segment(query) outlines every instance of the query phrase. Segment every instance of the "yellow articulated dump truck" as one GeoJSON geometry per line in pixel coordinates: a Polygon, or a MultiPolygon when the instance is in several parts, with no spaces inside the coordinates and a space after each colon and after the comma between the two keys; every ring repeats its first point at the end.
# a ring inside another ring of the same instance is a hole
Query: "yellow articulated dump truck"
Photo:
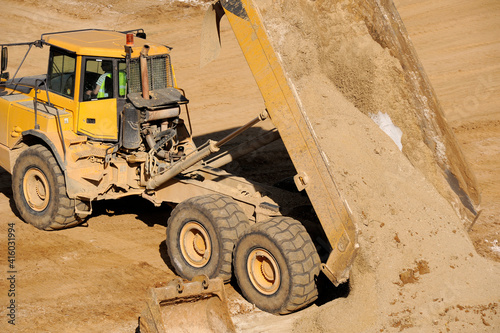
{"type": "Polygon", "coordinates": [[[2,45],[2,68],[0,87],[0,166],[11,173],[14,200],[22,220],[42,230],[53,230],[76,226],[92,213],[92,203],[97,200],[115,199],[132,195],[141,196],[157,205],[165,202],[176,205],[168,220],[166,243],[173,267],[181,277],[191,280],[204,276],[229,282],[234,272],[244,295],[260,308],[271,313],[285,314],[302,308],[317,299],[316,279],[322,269],[336,285],[346,281],[356,245],[354,227],[348,212],[331,179],[307,161],[311,159],[303,142],[298,142],[293,153],[306,150],[305,169],[294,178],[299,189],[314,188],[315,200],[321,198],[322,221],[307,228],[288,213],[311,203],[305,196],[266,185],[259,184],[228,173],[218,168],[240,155],[253,151],[279,138],[276,130],[240,145],[235,153],[217,155],[208,162],[203,160],[220,150],[223,145],[252,126],[270,117],[265,109],[253,119],[219,141],[210,140],[198,147],[194,144],[188,119],[188,101],[183,90],[177,87],[169,47],[147,41],[143,29],[122,32],[99,30],[83,30],[44,34],[35,42],[2,45]],[[6,72],[9,48],[17,45],[50,48],[47,74],[17,78],[6,72]],[[319,245],[312,241],[322,237],[323,261],[318,254],[319,245]]]}

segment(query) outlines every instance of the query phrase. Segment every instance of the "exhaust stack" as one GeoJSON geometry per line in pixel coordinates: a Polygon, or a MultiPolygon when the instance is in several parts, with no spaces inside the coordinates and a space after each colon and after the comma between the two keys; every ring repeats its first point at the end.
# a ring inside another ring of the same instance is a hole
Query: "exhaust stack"
{"type": "Polygon", "coordinates": [[[140,53],[140,69],[141,73],[142,91],[142,97],[149,100],[150,99],[149,92],[149,85],[148,72],[147,61],[148,53],[150,48],[149,45],[144,45],[144,46],[140,53]]]}

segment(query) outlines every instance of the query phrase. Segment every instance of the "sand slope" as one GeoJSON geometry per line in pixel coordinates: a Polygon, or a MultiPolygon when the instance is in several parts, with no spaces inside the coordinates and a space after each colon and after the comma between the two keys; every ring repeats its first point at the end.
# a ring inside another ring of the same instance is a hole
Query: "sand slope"
{"type": "Polygon", "coordinates": [[[446,327],[454,331],[466,332],[479,325],[492,332],[500,329],[500,320],[496,313],[500,299],[500,266],[489,262],[477,255],[463,225],[449,204],[383,132],[366,115],[381,109],[392,115],[407,114],[413,106],[405,100],[411,100],[397,89],[404,89],[404,83],[399,81],[396,74],[402,70],[398,61],[372,39],[364,23],[358,23],[341,1],[337,4],[297,0],[273,5],[264,1],[259,2],[275,50],[280,54],[285,71],[295,86],[300,103],[318,137],[321,148],[328,158],[333,176],[354,213],[359,231],[360,252],[354,265],[351,283],[352,293],[345,299],[332,302],[305,320],[297,321],[296,331],[301,332],[310,327],[325,331],[333,330],[341,332],[410,329],[420,332],[446,327]],[[473,315],[461,315],[465,308],[477,310],[473,315]]]}

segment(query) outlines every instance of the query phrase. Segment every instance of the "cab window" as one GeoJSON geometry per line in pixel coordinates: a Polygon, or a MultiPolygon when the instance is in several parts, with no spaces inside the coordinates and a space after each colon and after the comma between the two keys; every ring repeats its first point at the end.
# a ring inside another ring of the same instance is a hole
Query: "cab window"
{"type": "Polygon", "coordinates": [[[125,97],[127,93],[127,89],[126,68],[126,62],[122,60],[120,60],[118,64],[118,73],[119,75],[118,80],[119,90],[118,88],[119,97],[125,97]]]}
{"type": "Polygon", "coordinates": [[[83,99],[87,100],[106,99],[114,97],[113,63],[113,60],[95,59],[87,59],[85,64],[84,83],[84,92],[83,99]]]}
{"type": "Polygon", "coordinates": [[[53,47],[50,52],[49,68],[48,73],[48,86],[51,91],[61,94],[67,97],[73,97],[74,95],[76,60],[76,55],[64,51],[53,47]]]}

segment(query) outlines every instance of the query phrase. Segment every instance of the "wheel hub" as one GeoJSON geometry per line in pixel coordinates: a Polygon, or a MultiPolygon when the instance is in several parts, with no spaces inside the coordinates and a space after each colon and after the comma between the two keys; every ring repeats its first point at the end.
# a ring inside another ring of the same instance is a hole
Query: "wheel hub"
{"type": "Polygon", "coordinates": [[[30,168],[26,173],[23,179],[23,191],[25,199],[30,208],[34,210],[39,212],[44,210],[48,206],[50,199],[50,191],[48,181],[44,173],[40,170],[36,168],[30,168]]]}
{"type": "Polygon", "coordinates": [[[248,257],[247,262],[247,269],[251,282],[256,289],[263,294],[268,295],[274,294],[279,288],[281,280],[280,272],[278,264],[276,260],[271,253],[264,249],[260,248],[252,251],[248,257]]]}
{"type": "Polygon", "coordinates": [[[180,246],[181,252],[185,260],[193,267],[200,268],[206,265],[210,259],[211,253],[211,245],[210,238],[206,229],[198,222],[191,221],[185,224],[181,230],[180,235],[180,246]]]}
{"type": "Polygon", "coordinates": [[[205,253],[207,249],[207,244],[206,246],[205,240],[203,236],[199,234],[196,234],[193,241],[193,245],[194,249],[198,254],[203,256],[205,253]]]}

